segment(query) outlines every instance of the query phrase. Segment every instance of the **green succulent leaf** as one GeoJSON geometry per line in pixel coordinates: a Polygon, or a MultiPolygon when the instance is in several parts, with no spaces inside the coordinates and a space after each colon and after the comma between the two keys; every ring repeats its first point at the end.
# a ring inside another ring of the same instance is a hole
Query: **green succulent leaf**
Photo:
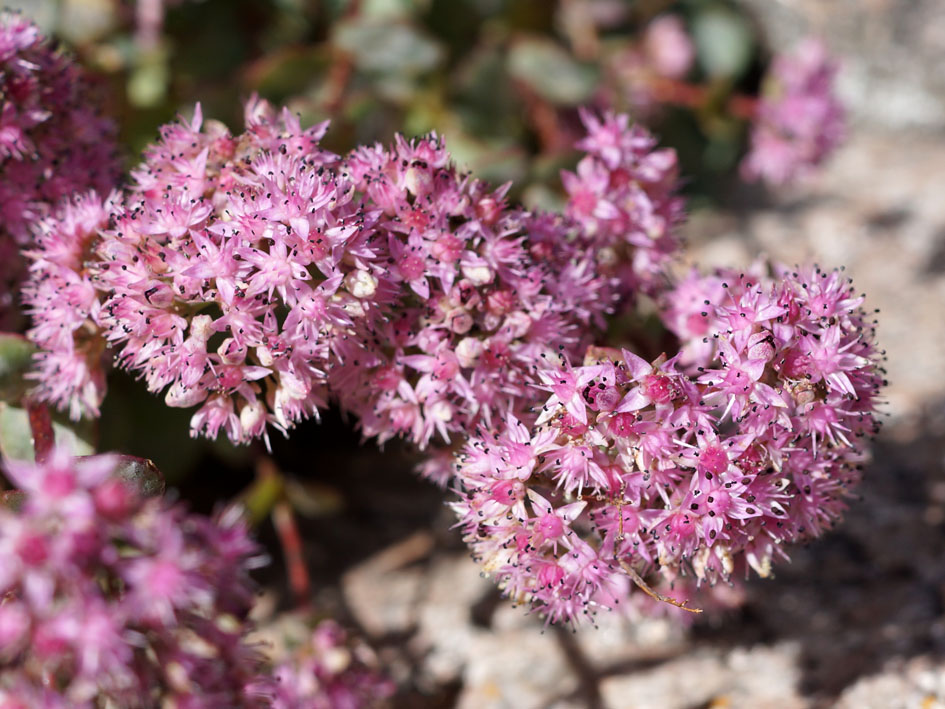
{"type": "Polygon", "coordinates": [[[21,335],[10,333],[0,333],[0,400],[14,403],[18,403],[29,387],[24,375],[28,371],[35,348],[26,338],[21,335]]]}
{"type": "MultiPolygon", "coordinates": [[[[34,452],[31,432],[27,409],[0,400],[0,453],[5,459],[34,461],[34,452]]],[[[90,455],[94,452],[94,430],[92,424],[87,421],[74,422],[57,415],[53,415],[53,424],[56,446],[68,449],[75,456],[90,455]]]]}
{"type": "Polygon", "coordinates": [[[555,42],[549,40],[536,38],[527,38],[517,41],[512,47],[508,56],[508,69],[510,74],[527,85],[544,98],[558,105],[576,105],[589,99],[598,82],[598,72],[595,66],[577,61],[555,42]]]}
{"type": "Polygon", "coordinates": [[[435,68],[443,56],[440,46],[410,25],[384,23],[361,20],[341,22],[337,27],[334,38],[337,45],[351,54],[356,66],[362,71],[396,77],[417,75],[435,68]]]}
{"type": "Polygon", "coordinates": [[[692,32],[700,64],[711,78],[735,81],[747,71],[753,55],[754,45],[751,29],[744,17],[721,5],[712,4],[696,14],[692,23],[692,32]]]}

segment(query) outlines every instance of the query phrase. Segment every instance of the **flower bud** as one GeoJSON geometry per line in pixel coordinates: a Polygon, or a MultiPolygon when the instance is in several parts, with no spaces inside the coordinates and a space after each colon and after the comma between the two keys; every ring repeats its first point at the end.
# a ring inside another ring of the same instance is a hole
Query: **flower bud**
{"type": "Polygon", "coordinates": [[[466,337],[457,344],[455,351],[462,367],[467,368],[474,367],[483,350],[482,342],[479,339],[471,337],[466,337]]]}
{"type": "Polygon", "coordinates": [[[374,295],[378,286],[378,282],[377,278],[367,271],[359,269],[349,273],[344,280],[346,289],[353,295],[358,298],[367,298],[374,295]]]}

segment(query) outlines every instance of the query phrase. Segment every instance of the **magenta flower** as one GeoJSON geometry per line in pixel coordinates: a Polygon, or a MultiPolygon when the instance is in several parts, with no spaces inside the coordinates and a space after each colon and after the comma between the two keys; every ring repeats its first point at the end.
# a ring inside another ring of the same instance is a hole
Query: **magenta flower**
{"type": "Polygon", "coordinates": [[[19,318],[14,297],[26,269],[18,251],[31,244],[30,223],[48,214],[59,199],[89,189],[107,192],[118,177],[113,125],[95,111],[90,87],[75,64],[66,56],[52,47],[35,25],[16,13],[0,11],[0,238],[3,248],[0,257],[0,324],[6,329],[15,327],[19,318]]]}
{"type": "Polygon", "coordinates": [[[665,14],[654,19],[646,27],[643,38],[643,47],[648,67],[658,75],[673,79],[681,79],[690,71],[695,59],[695,49],[681,17],[673,14],[665,14]]]}
{"type": "Polygon", "coordinates": [[[232,137],[220,123],[204,123],[198,109],[192,122],[165,126],[158,144],[148,149],[128,194],[101,203],[91,197],[69,206],[45,223],[28,293],[35,326],[30,337],[40,346],[37,396],[73,413],[95,415],[103,393],[99,356],[106,343],[119,365],[139,376],[172,407],[199,407],[192,418],[192,433],[214,437],[223,432],[237,443],[267,435],[268,425],[284,432],[333,401],[355,414],[364,433],[381,441],[401,435],[422,447],[538,403],[533,363],[552,347],[577,357],[614,303],[612,278],[600,275],[591,241],[560,216],[527,213],[505,205],[506,186],[495,191],[457,171],[438,136],[357,149],[344,159],[318,148],[326,124],[303,130],[295,117],[254,99],[246,105],[246,133],[232,137]],[[64,314],[63,289],[80,287],[83,300],[64,314]],[[82,262],[60,258],[58,253],[86,254],[82,262]]]}
{"type": "Polygon", "coordinates": [[[366,709],[383,706],[394,691],[394,684],[376,669],[377,660],[367,646],[354,640],[333,620],[322,620],[311,633],[306,643],[294,648],[290,656],[276,666],[273,674],[277,689],[271,705],[274,709],[366,709]]]}
{"type": "Polygon", "coordinates": [[[118,457],[102,456],[74,459],[59,450],[46,464],[7,463],[7,477],[27,496],[19,512],[0,508],[0,651],[4,671],[0,680],[0,702],[4,705],[90,707],[107,703],[134,708],[169,702],[176,706],[234,707],[268,706],[273,688],[257,649],[246,642],[246,615],[254,598],[248,570],[260,564],[259,550],[249,538],[240,514],[234,507],[209,520],[157,499],[141,499],[130,485],[114,475],[118,457]]]}
{"type": "MultiPolygon", "coordinates": [[[[629,586],[645,577],[688,594],[698,586],[728,579],[750,567],[765,577],[786,544],[816,537],[838,520],[857,481],[866,455],[863,441],[879,429],[874,410],[882,375],[869,321],[850,285],[837,273],[808,268],[794,272],[778,268],[773,279],[721,272],[702,281],[705,296],[691,335],[707,342],[704,351],[682,345],[699,358],[691,364],[661,357],[650,364],[630,352],[595,348],[586,366],[548,362],[539,374],[550,397],[528,424],[509,419],[505,431],[476,433],[460,456],[458,478],[464,495],[453,504],[472,550],[510,596],[533,604],[553,620],[573,620],[628,600],[629,586]]],[[[668,319],[681,334],[690,324],[688,299],[696,301],[701,283],[692,275],[680,286],[687,294],[682,313],[672,310],[676,294],[667,291],[668,319]]]]}
{"type": "Polygon", "coordinates": [[[610,60],[610,71],[616,80],[616,88],[622,95],[621,99],[629,103],[635,116],[651,117],[666,98],[666,86],[673,87],[689,73],[695,61],[696,53],[692,40],[681,17],[675,14],[663,14],[650,21],[642,31],[639,42],[625,45],[612,54],[610,60]]]}
{"type": "Polygon", "coordinates": [[[34,325],[27,335],[40,349],[36,357],[34,372],[27,375],[38,382],[37,397],[67,411],[74,420],[84,415],[97,416],[105,392],[104,356],[105,346],[97,327],[100,299],[86,264],[86,259],[100,231],[106,227],[115,207],[117,193],[104,201],[93,193],[64,201],[53,214],[39,222],[35,231],[35,248],[25,253],[31,259],[30,276],[23,290],[23,301],[34,325]]]}
{"type": "Polygon", "coordinates": [[[823,161],[841,142],[845,133],[845,118],[843,108],[835,94],[833,85],[838,66],[818,40],[807,39],[790,54],[776,56],[774,60],[761,97],[752,129],[750,150],[742,164],[742,175],[749,180],[762,179],[773,185],[780,185],[803,177],[823,161]]]}
{"type": "Polygon", "coordinates": [[[581,117],[588,134],[576,146],[587,153],[577,166],[577,173],[563,171],[561,177],[568,198],[566,214],[577,223],[597,253],[598,268],[618,278],[619,292],[624,301],[630,301],[637,292],[652,293],[662,285],[665,268],[680,246],[676,230],[683,218],[683,200],[677,195],[678,169],[676,153],[670,149],[656,149],[656,140],[642,127],[630,124],[628,115],[607,114],[601,118],[582,110],[581,117]]]}

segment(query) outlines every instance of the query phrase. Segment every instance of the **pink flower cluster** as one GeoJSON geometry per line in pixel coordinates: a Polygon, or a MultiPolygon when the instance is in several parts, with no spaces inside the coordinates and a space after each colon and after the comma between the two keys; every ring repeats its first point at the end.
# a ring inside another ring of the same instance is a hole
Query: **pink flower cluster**
{"type": "Polygon", "coordinates": [[[90,87],[75,64],[66,56],[52,48],[36,26],[15,12],[0,12],[0,326],[14,327],[17,320],[15,293],[24,271],[24,263],[18,251],[31,242],[30,223],[48,213],[52,205],[64,196],[91,188],[107,191],[114,185],[118,170],[113,124],[101,116],[92,100],[90,87]]]}
{"type": "Polygon", "coordinates": [[[280,664],[274,669],[275,695],[271,705],[272,709],[366,709],[385,705],[384,701],[392,695],[395,688],[392,682],[374,669],[376,661],[369,648],[352,640],[341,626],[331,620],[322,620],[310,634],[307,643],[294,649],[291,658],[280,664]]]}
{"type": "Polygon", "coordinates": [[[682,17],[677,14],[662,14],[649,22],[643,30],[639,43],[630,44],[612,55],[609,67],[616,81],[616,88],[620,98],[628,101],[636,115],[650,116],[664,99],[660,87],[668,82],[673,83],[683,80],[690,72],[696,61],[696,50],[682,17]]]}
{"type": "Polygon", "coordinates": [[[808,38],[791,53],[777,56],[765,81],[764,92],[759,101],[752,128],[750,150],[742,164],[742,175],[749,180],[761,179],[773,185],[781,185],[805,176],[839,145],[845,134],[845,115],[841,103],[832,91],[837,65],[820,42],[808,38]]]}
{"type": "Polygon", "coordinates": [[[382,441],[399,435],[421,446],[524,411],[536,402],[534,366],[554,351],[578,358],[617,301],[616,275],[624,296],[652,285],[677,244],[671,230],[681,216],[673,151],[654,150],[654,139],[621,116],[584,117],[590,133],[579,145],[589,152],[575,175],[564,175],[571,196],[567,217],[526,212],[506,205],[506,187],[495,190],[457,171],[438,136],[358,148],[342,159],[318,147],[327,124],[303,130],[293,115],[255,99],[246,104],[246,132],[234,137],[219,123],[203,124],[199,110],[191,123],[169,124],[132,175],[135,185],[123,196],[78,198],[42,224],[27,295],[34,326],[29,335],[43,351],[38,357],[38,396],[76,415],[95,415],[104,392],[100,365],[104,337],[120,365],[139,376],[172,407],[196,407],[191,432],[216,437],[221,430],[238,443],[266,434],[267,424],[284,431],[332,401],[356,415],[366,436],[382,441]]]}
{"type": "Polygon", "coordinates": [[[684,201],[675,193],[679,180],[677,156],[673,149],[656,149],[656,139],[639,125],[631,125],[627,115],[606,114],[602,120],[585,110],[580,114],[589,134],[576,145],[587,154],[578,164],[576,172],[562,171],[562,183],[568,195],[566,215],[578,225],[595,250],[600,271],[617,276],[621,299],[627,304],[637,292],[654,292],[665,284],[664,268],[679,249],[679,240],[676,231],[684,216],[684,201]]]}
{"type": "Polygon", "coordinates": [[[27,314],[32,316],[34,326],[27,335],[38,347],[33,370],[26,376],[38,382],[34,395],[40,400],[58,403],[74,420],[85,414],[97,416],[105,390],[105,344],[98,327],[100,296],[92,282],[87,262],[100,229],[105,227],[115,206],[116,193],[104,202],[94,192],[62,201],[51,215],[40,221],[34,228],[35,247],[25,253],[31,259],[29,278],[24,284],[22,296],[27,314]]]}
{"type": "Polygon", "coordinates": [[[495,417],[519,408],[531,393],[533,362],[558,345],[576,353],[588,344],[589,335],[604,326],[603,315],[612,308],[613,298],[609,279],[598,274],[593,253],[584,237],[557,215],[528,213],[508,206],[504,196],[508,186],[493,191],[468,176],[458,174],[440,140],[436,136],[411,143],[399,138],[392,148],[366,147],[353,151],[346,163],[368,207],[377,214],[378,245],[371,272],[378,281],[378,291],[395,294],[379,320],[358,332],[357,349],[330,371],[332,387],[342,407],[356,414],[365,433],[382,441],[397,434],[423,446],[436,434],[444,441],[482,421],[489,426],[495,417]]]}
{"type": "Polygon", "coordinates": [[[41,707],[150,706],[227,707],[267,706],[273,685],[262,672],[262,655],[245,641],[246,615],[254,598],[247,571],[259,562],[258,550],[234,507],[213,520],[189,514],[156,498],[142,500],[130,485],[114,474],[118,460],[113,455],[74,459],[59,451],[46,464],[9,463],[5,474],[27,497],[17,512],[0,507],[0,664],[0,705],[9,709],[41,707]]]}
{"type": "Polygon", "coordinates": [[[658,75],[674,79],[681,79],[689,72],[695,61],[695,48],[682,18],[674,14],[663,14],[652,20],[645,29],[642,40],[644,50],[652,68],[658,75]]]}
{"type": "Polygon", "coordinates": [[[630,352],[592,347],[584,366],[572,367],[564,357],[539,373],[549,397],[531,426],[510,417],[502,428],[478,431],[459,458],[458,473],[464,496],[454,504],[470,547],[509,596],[537,605],[551,620],[578,619],[600,607],[612,607],[626,599],[631,582],[650,576],[689,592],[694,585],[726,580],[749,567],[766,577],[775,558],[785,556],[782,545],[818,536],[838,519],[861,474],[866,439],[878,430],[874,409],[882,376],[873,342],[873,328],[850,284],[836,272],[776,270],[773,278],[724,273],[680,285],[690,297],[667,293],[665,319],[683,340],[690,366],[682,368],[683,354],[648,362],[630,352]]]}

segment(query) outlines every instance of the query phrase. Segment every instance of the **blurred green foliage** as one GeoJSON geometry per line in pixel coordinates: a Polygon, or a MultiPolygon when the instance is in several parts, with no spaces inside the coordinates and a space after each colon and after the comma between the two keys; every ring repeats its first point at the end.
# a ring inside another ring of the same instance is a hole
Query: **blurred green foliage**
{"type": "Polygon", "coordinates": [[[10,333],[0,333],[0,400],[14,403],[19,402],[28,389],[29,383],[24,377],[30,367],[35,347],[22,335],[10,333]]]}
{"type": "MultiPolygon", "coordinates": [[[[20,460],[34,460],[34,451],[28,413],[24,407],[0,400],[0,453],[5,459],[20,460]]],[[[76,456],[89,455],[95,452],[95,424],[87,420],[76,423],[61,415],[54,413],[52,425],[57,445],[67,448],[76,456]]]]}
{"type": "Polygon", "coordinates": [[[723,198],[745,143],[743,125],[724,112],[724,100],[693,110],[672,108],[643,112],[634,104],[622,64],[633,50],[650,19],[671,12],[683,18],[698,52],[690,79],[707,84],[722,96],[733,89],[755,90],[762,66],[755,23],[733,1],[709,0],[165,0],[166,17],[155,42],[143,42],[136,2],[115,0],[13,0],[16,5],[68,42],[85,62],[108,78],[112,113],[118,116],[130,163],[153,138],[157,127],[201,101],[205,114],[240,129],[242,100],[254,92],[298,111],[307,122],[331,118],[333,123],[326,146],[341,152],[360,142],[388,141],[397,130],[410,135],[436,130],[445,135],[458,161],[491,181],[515,180],[518,198],[553,204],[558,168],[574,163],[571,148],[580,131],[574,107],[583,104],[634,111],[652,125],[666,143],[678,148],[688,180],[686,189],[697,201],[723,198]]]}

